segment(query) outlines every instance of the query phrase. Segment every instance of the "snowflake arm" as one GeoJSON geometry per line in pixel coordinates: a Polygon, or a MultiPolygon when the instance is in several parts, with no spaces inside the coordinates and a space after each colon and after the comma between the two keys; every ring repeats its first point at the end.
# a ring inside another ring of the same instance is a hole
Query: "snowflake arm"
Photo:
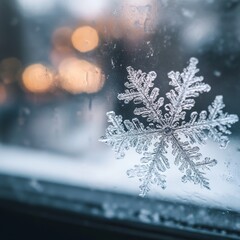
{"type": "Polygon", "coordinates": [[[184,69],[183,73],[175,72],[171,71],[168,76],[171,80],[169,84],[175,88],[169,91],[166,95],[170,102],[169,104],[166,104],[165,109],[169,112],[165,115],[168,118],[171,125],[175,125],[179,123],[179,120],[184,120],[186,112],[185,110],[189,110],[195,105],[195,101],[192,97],[198,97],[200,93],[207,92],[211,89],[209,85],[202,82],[204,78],[201,76],[199,77],[194,75],[200,70],[196,66],[199,61],[195,58],[191,58],[190,63],[188,67],[184,69]]]}
{"type": "Polygon", "coordinates": [[[217,142],[218,142],[221,148],[225,148],[229,141],[227,135],[232,134],[228,128],[230,128],[232,124],[236,123],[238,120],[238,116],[234,114],[223,113],[222,109],[225,107],[222,96],[216,96],[216,97],[212,104],[208,108],[209,113],[203,111],[199,114],[196,112],[192,112],[191,116],[191,120],[187,123],[183,122],[182,125],[176,128],[176,131],[182,133],[191,140],[191,144],[196,142],[201,144],[205,144],[205,142],[208,137],[217,142]]]}
{"type": "Polygon", "coordinates": [[[105,136],[101,138],[101,141],[111,146],[115,151],[117,158],[122,158],[130,147],[135,148],[136,152],[143,155],[140,160],[140,164],[127,171],[128,177],[137,177],[140,181],[140,196],[144,196],[149,192],[152,185],[156,184],[165,189],[166,183],[164,172],[170,168],[170,163],[167,157],[167,148],[170,147],[175,160],[174,163],[183,174],[182,181],[185,182],[190,181],[210,190],[209,181],[205,175],[204,170],[208,170],[217,164],[217,160],[206,157],[203,159],[198,146],[192,144],[206,144],[206,140],[209,138],[219,143],[221,147],[226,147],[228,142],[229,128],[238,121],[238,116],[234,114],[223,113],[224,104],[222,96],[217,96],[213,102],[208,108],[208,111],[194,112],[190,113],[190,122],[185,121],[186,110],[191,110],[195,104],[194,98],[199,96],[201,93],[210,91],[210,85],[203,83],[203,77],[195,76],[198,71],[196,66],[198,62],[196,58],[191,58],[188,67],[184,69],[182,73],[172,71],[168,75],[171,80],[169,84],[175,88],[165,95],[169,99],[169,103],[165,105],[166,114],[163,114],[161,108],[165,99],[159,97],[159,89],[153,86],[153,82],[156,77],[156,72],[144,73],[140,70],[136,71],[131,67],[127,67],[128,75],[128,80],[125,84],[126,88],[125,92],[118,95],[118,100],[123,100],[126,104],[132,101],[137,105],[141,104],[143,106],[135,108],[134,114],[148,119],[148,125],[146,128],[136,117],[131,120],[122,120],[122,115],[116,116],[114,112],[107,112],[109,125],[106,130],[105,136]]]}
{"type": "Polygon", "coordinates": [[[214,159],[209,159],[211,158],[207,157],[203,160],[198,162],[197,161],[195,165],[196,167],[196,168],[204,170],[210,170],[209,166],[210,167],[212,167],[216,165],[217,163],[218,162],[214,159]]]}
{"type": "Polygon", "coordinates": [[[123,121],[121,115],[117,116],[113,111],[107,113],[108,121],[110,124],[106,130],[106,135],[99,140],[105,143],[113,148],[117,158],[123,158],[125,155],[125,151],[132,147],[136,149],[137,153],[141,154],[143,152],[147,151],[149,146],[151,145],[152,139],[162,134],[160,129],[154,129],[151,123],[146,129],[144,126],[137,118],[132,119],[132,121],[128,120],[123,121]]]}
{"type": "Polygon", "coordinates": [[[182,143],[181,139],[173,135],[172,135],[171,139],[173,150],[172,154],[175,156],[175,165],[179,166],[180,165],[179,169],[180,171],[185,173],[185,174],[182,178],[182,182],[191,181],[195,183],[193,184],[199,184],[204,187],[209,189],[209,184],[208,179],[203,175],[205,174],[198,169],[209,169],[209,167],[214,166],[216,161],[217,160],[212,160],[208,158],[205,158],[205,160],[200,162],[195,163],[202,156],[199,152],[199,148],[197,147],[191,147],[191,146],[187,141],[182,143]]]}
{"type": "Polygon", "coordinates": [[[135,104],[143,104],[143,107],[139,107],[135,108],[134,113],[136,115],[140,115],[145,118],[146,116],[148,121],[156,122],[163,125],[163,120],[162,113],[160,108],[163,104],[164,100],[162,97],[158,97],[159,93],[159,89],[155,87],[151,90],[153,86],[153,82],[157,76],[155,72],[153,71],[146,74],[140,70],[136,71],[131,66],[127,67],[128,74],[128,82],[125,83],[126,88],[125,92],[118,95],[118,100],[123,100],[126,105],[132,100],[135,104]]]}
{"type": "Polygon", "coordinates": [[[160,141],[155,143],[155,147],[153,151],[154,152],[146,152],[142,158],[140,160],[142,164],[140,165],[135,165],[134,168],[127,171],[127,175],[131,178],[132,177],[138,177],[141,182],[140,189],[140,193],[139,195],[143,197],[149,192],[152,184],[155,184],[161,186],[161,188],[165,189],[166,187],[166,176],[161,173],[166,171],[166,168],[170,168],[170,166],[168,160],[165,156],[166,152],[167,153],[166,149],[167,145],[165,137],[163,137],[160,141]]]}

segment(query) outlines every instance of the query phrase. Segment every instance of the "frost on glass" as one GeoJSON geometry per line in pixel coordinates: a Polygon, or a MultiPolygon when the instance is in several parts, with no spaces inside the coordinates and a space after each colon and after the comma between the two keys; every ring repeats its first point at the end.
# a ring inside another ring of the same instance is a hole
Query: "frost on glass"
{"type": "Polygon", "coordinates": [[[188,122],[185,121],[186,110],[191,110],[195,104],[194,98],[199,96],[199,94],[210,91],[210,86],[203,82],[203,76],[195,76],[199,70],[196,66],[199,61],[195,58],[191,58],[188,66],[184,69],[182,73],[172,71],[167,74],[170,79],[169,84],[174,88],[165,94],[169,102],[164,105],[165,98],[159,96],[159,88],[155,87],[153,82],[158,75],[154,72],[145,73],[140,70],[136,71],[131,67],[127,67],[128,75],[128,80],[125,84],[126,89],[125,92],[118,95],[118,99],[123,100],[126,105],[131,101],[138,106],[134,110],[134,114],[147,119],[148,125],[146,126],[137,118],[123,120],[121,115],[117,115],[112,111],[107,113],[109,125],[106,130],[106,135],[99,140],[112,147],[116,154],[116,158],[124,158],[126,149],[135,148],[136,152],[143,155],[140,160],[140,164],[127,171],[128,177],[138,177],[141,183],[140,188],[140,196],[145,196],[150,190],[152,184],[160,185],[163,189],[166,188],[166,177],[163,173],[170,168],[170,163],[166,153],[171,144],[171,147],[175,165],[179,166],[179,170],[183,173],[182,180],[184,182],[190,181],[203,187],[209,189],[209,181],[205,175],[204,171],[216,165],[217,161],[208,157],[203,158],[197,145],[206,144],[207,137],[217,142],[221,148],[226,148],[228,141],[227,135],[232,134],[229,130],[232,124],[238,121],[238,116],[234,114],[223,113],[224,104],[222,96],[217,96],[213,102],[208,108],[208,111],[201,111],[200,113],[193,111],[188,122]]]}

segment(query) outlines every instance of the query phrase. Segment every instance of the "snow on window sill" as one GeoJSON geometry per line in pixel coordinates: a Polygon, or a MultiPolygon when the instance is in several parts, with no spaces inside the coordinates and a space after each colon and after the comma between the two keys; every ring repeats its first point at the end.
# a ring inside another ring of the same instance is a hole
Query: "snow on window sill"
{"type": "MultiPolygon", "coordinates": [[[[184,196],[177,198],[177,189],[173,192],[167,192],[161,199],[155,195],[143,198],[137,196],[137,189],[134,184],[130,185],[123,182],[124,176],[124,170],[118,168],[124,164],[118,164],[112,158],[111,161],[106,160],[106,165],[102,164],[96,168],[85,161],[80,162],[58,156],[54,156],[47,153],[38,153],[14,148],[15,152],[9,147],[5,147],[1,146],[0,181],[0,198],[13,200],[37,206],[42,206],[84,214],[111,220],[117,220],[122,223],[126,221],[136,224],[144,224],[153,227],[157,227],[182,230],[187,231],[196,231],[202,234],[213,234],[214,236],[233,237],[240,237],[240,217],[237,196],[226,196],[234,189],[230,188],[222,188],[217,195],[214,191],[217,199],[221,199],[222,203],[214,201],[209,193],[209,203],[201,204],[199,199],[191,202],[191,204],[187,201],[179,201],[179,198],[183,200],[184,196]],[[228,201],[232,198],[231,204],[235,203],[235,208],[226,211],[218,204],[227,204],[222,201],[228,201]],[[219,197],[220,193],[226,197],[219,197]],[[111,181],[106,181],[106,179],[111,179],[111,181]],[[104,178],[99,174],[101,172],[104,178]],[[122,182],[122,186],[118,185],[122,182]]],[[[203,202],[208,198],[202,198],[203,202]]],[[[191,188],[188,193],[192,192],[191,188]]]]}

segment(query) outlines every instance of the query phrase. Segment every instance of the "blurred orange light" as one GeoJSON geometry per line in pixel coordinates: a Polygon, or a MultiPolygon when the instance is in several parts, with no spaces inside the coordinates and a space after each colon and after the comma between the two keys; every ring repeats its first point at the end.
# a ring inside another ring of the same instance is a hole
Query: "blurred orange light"
{"type": "Polygon", "coordinates": [[[57,28],[53,33],[52,38],[52,42],[55,50],[59,51],[60,52],[69,52],[70,49],[71,51],[72,46],[71,41],[72,29],[68,27],[59,27],[61,28],[57,28]]]}
{"type": "Polygon", "coordinates": [[[93,28],[89,26],[84,26],[75,30],[72,35],[72,43],[74,47],[75,48],[81,52],[86,52],[90,51],[94,49],[98,46],[99,42],[99,37],[97,31],[93,28]]]}
{"type": "Polygon", "coordinates": [[[45,66],[41,64],[32,64],[25,69],[22,75],[23,84],[28,91],[35,93],[43,93],[47,91],[52,87],[53,81],[53,74],[50,69],[49,69],[45,66]]]}
{"type": "Polygon", "coordinates": [[[0,85],[0,104],[3,104],[7,99],[7,92],[5,87],[6,86],[0,85]]]}
{"type": "Polygon", "coordinates": [[[7,58],[2,60],[0,64],[0,80],[1,78],[3,82],[7,84],[19,79],[20,78],[21,68],[22,68],[21,63],[17,58],[11,57],[12,58],[7,58]]]}
{"type": "Polygon", "coordinates": [[[98,91],[102,88],[105,79],[101,69],[95,65],[84,60],[80,60],[76,58],[67,58],[60,64],[59,69],[60,81],[62,88],[71,93],[75,94],[84,92],[89,93],[94,93],[98,91]]]}
{"type": "Polygon", "coordinates": [[[50,51],[49,56],[50,59],[52,64],[54,65],[52,66],[58,67],[61,62],[65,59],[70,57],[74,57],[75,55],[75,54],[74,50],[70,49],[69,51],[65,51],[65,52],[58,51],[55,49],[54,49],[50,51]]]}

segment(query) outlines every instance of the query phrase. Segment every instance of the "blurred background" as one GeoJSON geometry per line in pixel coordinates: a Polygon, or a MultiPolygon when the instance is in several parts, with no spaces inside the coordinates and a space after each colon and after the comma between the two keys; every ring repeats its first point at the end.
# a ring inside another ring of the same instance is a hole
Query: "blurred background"
{"type": "MultiPolygon", "coordinates": [[[[104,133],[107,124],[105,112],[113,110],[127,118],[132,118],[134,107],[124,105],[116,99],[117,94],[123,91],[127,75],[126,67],[130,65],[136,69],[141,69],[146,72],[154,70],[159,74],[154,84],[159,87],[163,97],[170,88],[167,73],[172,70],[181,71],[191,56],[199,59],[200,74],[204,76],[206,81],[212,88],[211,93],[201,95],[196,102],[196,110],[206,109],[217,95],[223,95],[226,106],[226,111],[240,115],[239,99],[240,93],[240,1],[234,0],[118,0],[0,0],[0,139],[1,145],[0,160],[1,172],[8,172],[16,166],[14,173],[28,174],[37,178],[43,176],[48,179],[56,177],[58,173],[66,182],[66,175],[74,181],[73,175],[85,177],[79,180],[81,185],[92,174],[86,170],[98,172],[105,169],[110,169],[107,159],[114,163],[114,155],[109,155],[110,149],[97,141],[104,133]],[[84,161],[84,167],[77,164],[84,161]],[[68,168],[73,160],[75,165],[68,168]],[[61,170],[55,166],[63,166],[61,170]]],[[[112,188],[121,188],[115,184],[120,183],[125,176],[125,171],[119,170],[120,162],[108,177],[101,175],[99,185],[112,179],[112,188]],[[114,174],[118,174],[118,178],[114,174]]],[[[240,150],[238,138],[240,133],[239,124],[232,126],[233,138],[237,139],[233,147],[222,158],[227,159],[226,155],[230,153],[233,159],[238,159],[240,150]]],[[[224,181],[231,178],[239,190],[239,178],[231,177],[238,174],[229,168],[227,172],[221,175],[224,181]]],[[[231,169],[237,169],[234,164],[231,169]]],[[[124,184],[128,185],[128,178],[124,184]]],[[[235,205],[240,207],[236,200],[235,205]]]]}
{"type": "MultiPolygon", "coordinates": [[[[201,73],[212,87],[211,93],[200,98],[197,107],[206,107],[213,99],[215,95],[224,95],[224,100],[228,108],[229,112],[240,113],[240,109],[236,101],[239,97],[240,89],[240,73],[239,69],[240,59],[240,10],[239,1],[209,0],[200,1],[134,0],[115,1],[105,0],[71,0],[67,1],[25,0],[0,0],[0,138],[2,143],[54,151],[70,154],[79,154],[89,146],[90,141],[93,145],[103,131],[105,122],[105,111],[112,109],[128,117],[132,111],[131,107],[125,107],[115,100],[117,93],[123,90],[123,85],[126,80],[126,66],[130,65],[147,72],[153,70],[159,74],[156,83],[160,88],[163,96],[168,89],[167,73],[171,70],[181,70],[191,56],[199,58],[201,73]]],[[[235,133],[239,126],[235,126],[235,133]]]]}

